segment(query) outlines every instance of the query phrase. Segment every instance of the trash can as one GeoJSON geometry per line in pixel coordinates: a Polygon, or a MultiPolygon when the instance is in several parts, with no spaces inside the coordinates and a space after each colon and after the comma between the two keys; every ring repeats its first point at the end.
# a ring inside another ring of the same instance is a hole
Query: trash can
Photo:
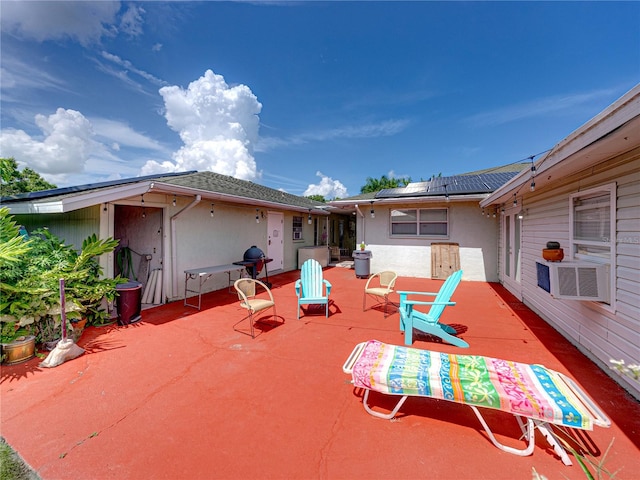
{"type": "Polygon", "coordinates": [[[370,274],[370,259],[372,256],[372,252],[368,250],[355,250],[352,255],[354,262],[355,274],[357,278],[368,278],[370,274]]]}
{"type": "Polygon", "coordinates": [[[116,304],[118,323],[121,325],[126,325],[140,320],[141,316],[141,296],[142,284],[138,282],[130,282],[128,283],[120,284],[116,285],[116,289],[117,295],[116,300],[116,304]]]}

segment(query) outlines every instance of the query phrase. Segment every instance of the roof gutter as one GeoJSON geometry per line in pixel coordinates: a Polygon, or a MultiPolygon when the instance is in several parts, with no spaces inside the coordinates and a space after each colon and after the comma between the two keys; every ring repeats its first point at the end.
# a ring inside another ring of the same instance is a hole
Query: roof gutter
{"type": "MultiPolygon", "coordinates": [[[[199,189],[158,182],[154,182],[150,188],[158,192],[191,196],[197,194],[208,200],[213,200],[230,203],[251,205],[259,207],[271,208],[308,213],[310,209],[309,207],[291,205],[282,203],[253,199],[246,197],[236,195],[213,192],[205,192],[199,189]]],[[[329,212],[324,211],[322,206],[316,206],[311,208],[314,214],[323,215],[329,215],[329,212]]]]}
{"type": "MultiPolygon", "coordinates": [[[[581,153],[578,159],[582,165],[587,157],[586,152],[595,150],[601,143],[612,135],[617,135],[625,139],[632,138],[637,127],[633,125],[639,122],[640,114],[640,83],[606,109],[583,125],[557,144],[543,157],[534,163],[536,170],[536,177],[542,178],[542,173],[546,173],[551,179],[550,171],[559,164],[581,153]]],[[[531,179],[531,171],[524,170],[517,175],[482,201],[480,206],[484,207],[494,204],[505,203],[520,191],[531,179]]],[[[596,154],[589,166],[603,160],[596,154]]],[[[614,153],[609,151],[609,156],[614,153]]]]}
{"type": "Polygon", "coordinates": [[[179,217],[197,205],[202,200],[201,195],[195,195],[194,200],[179,211],[170,218],[171,249],[171,263],[172,273],[171,277],[172,287],[172,296],[173,298],[177,297],[178,285],[177,258],[177,243],[176,222],[179,217]]]}

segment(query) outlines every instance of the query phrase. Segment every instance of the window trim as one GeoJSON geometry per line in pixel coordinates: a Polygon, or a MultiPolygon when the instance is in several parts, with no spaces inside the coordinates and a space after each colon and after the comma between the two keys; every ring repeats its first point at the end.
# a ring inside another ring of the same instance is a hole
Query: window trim
{"type": "Polygon", "coordinates": [[[432,207],[426,208],[417,207],[413,208],[394,208],[389,210],[389,234],[391,238],[424,238],[447,239],[450,235],[450,209],[446,207],[432,207]],[[444,224],[447,233],[441,235],[437,234],[420,234],[420,226],[427,223],[434,224],[444,224]],[[444,221],[421,221],[420,211],[442,211],[445,213],[445,217],[444,221]],[[404,212],[413,212],[415,217],[415,221],[408,222],[396,221],[393,220],[393,211],[404,212]],[[415,233],[393,233],[394,225],[398,224],[406,224],[415,225],[415,233]]]}
{"type": "Polygon", "coordinates": [[[303,217],[301,216],[293,216],[292,221],[292,241],[304,241],[304,236],[303,217]],[[296,234],[299,234],[299,238],[296,238],[296,234]],[[296,224],[299,223],[299,226],[296,224]]]}
{"type": "Polygon", "coordinates": [[[611,312],[615,311],[616,273],[616,258],[617,232],[616,228],[617,220],[617,184],[613,182],[573,193],[569,195],[569,248],[570,252],[569,259],[573,261],[583,261],[608,265],[609,276],[610,299],[609,303],[601,302],[591,302],[600,306],[606,310],[611,312]],[[609,195],[609,236],[602,242],[595,240],[587,240],[576,238],[575,226],[576,200],[596,197],[600,194],[605,194],[609,195]],[[607,257],[585,254],[576,252],[579,245],[598,246],[609,248],[609,253],[607,257]]]}

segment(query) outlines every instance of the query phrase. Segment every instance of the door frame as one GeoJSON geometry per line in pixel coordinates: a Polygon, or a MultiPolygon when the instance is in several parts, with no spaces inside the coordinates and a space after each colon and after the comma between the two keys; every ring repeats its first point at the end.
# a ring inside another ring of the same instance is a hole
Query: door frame
{"type": "Polygon", "coordinates": [[[277,212],[267,211],[267,257],[272,259],[272,261],[269,265],[269,269],[276,271],[284,269],[284,214],[281,212],[277,212]]]}
{"type": "Polygon", "coordinates": [[[504,286],[521,301],[522,298],[522,287],[521,283],[522,261],[522,220],[519,216],[521,211],[520,207],[507,209],[501,217],[501,248],[500,277],[504,286]]]}

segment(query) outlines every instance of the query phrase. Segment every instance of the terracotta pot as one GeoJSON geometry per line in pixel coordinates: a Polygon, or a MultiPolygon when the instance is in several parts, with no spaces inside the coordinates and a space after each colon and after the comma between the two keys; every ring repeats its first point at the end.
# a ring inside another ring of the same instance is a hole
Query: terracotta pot
{"type": "Polygon", "coordinates": [[[3,362],[8,365],[11,365],[27,361],[35,356],[35,336],[31,335],[22,337],[8,344],[2,344],[2,354],[5,356],[3,362]]]}
{"type": "Polygon", "coordinates": [[[559,249],[543,249],[542,251],[542,255],[545,260],[553,262],[559,262],[563,260],[564,256],[563,249],[561,248],[557,248],[559,249]]]}
{"type": "Polygon", "coordinates": [[[84,318],[74,322],[70,322],[75,333],[76,331],[81,333],[84,329],[86,325],[88,319],[84,318]]]}

